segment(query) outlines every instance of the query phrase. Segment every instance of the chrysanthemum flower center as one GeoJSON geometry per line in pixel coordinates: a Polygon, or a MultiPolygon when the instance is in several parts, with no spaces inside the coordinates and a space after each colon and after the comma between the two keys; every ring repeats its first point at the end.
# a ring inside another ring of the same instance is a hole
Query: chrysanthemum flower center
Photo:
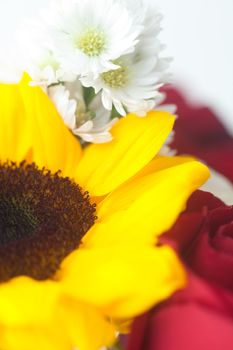
{"type": "Polygon", "coordinates": [[[35,164],[27,164],[23,162],[18,165],[10,162],[0,164],[0,281],[5,281],[16,276],[25,275],[40,280],[51,278],[58,269],[63,259],[71,252],[78,247],[83,236],[94,223],[95,219],[95,205],[90,204],[88,193],[83,191],[80,187],[68,178],[61,177],[60,173],[51,174],[51,172],[45,169],[39,170],[35,164]]]}
{"type": "Polygon", "coordinates": [[[96,56],[100,55],[103,51],[105,47],[106,41],[105,43],[105,38],[104,33],[96,29],[90,28],[84,31],[76,40],[76,44],[79,49],[84,53],[89,56],[96,56]]]}
{"type": "Polygon", "coordinates": [[[101,76],[105,84],[111,88],[120,88],[124,86],[126,84],[128,76],[128,72],[127,67],[125,67],[121,66],[121,67],[115,70],[112,70],[102,73],[101,76]]]}

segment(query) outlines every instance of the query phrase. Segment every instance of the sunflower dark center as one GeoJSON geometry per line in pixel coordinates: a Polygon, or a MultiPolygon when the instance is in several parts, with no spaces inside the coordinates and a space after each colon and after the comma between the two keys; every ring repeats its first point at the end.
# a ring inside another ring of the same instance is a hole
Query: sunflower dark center
{"type": "Polygon", "coordinates": [[[39,221],[32,213],[30,208],[25,205],[25,203],[21,202],[13,197],[14,198],[8,199],[0,196],[0,246],[23,238],[30,237],[34,232],[38,226],[39,221]]]}
{"type": "Polygon", "coordinates": [[[95,205],[91,204],[88,193],[83,191],[79,186],[68,178],[61,177],[59,172],[53,174],[49,171],[44,169],[40,170],[34,163],[28,165],[24,162],[17,164],[10,162],[0,163],[0,282],[6,281],[13,277],[24,275],[40,280],[51,278],[58,269],[63,259],[71,252],[78,247],[83,236],[94,223],[96,216],[95,205]]]}

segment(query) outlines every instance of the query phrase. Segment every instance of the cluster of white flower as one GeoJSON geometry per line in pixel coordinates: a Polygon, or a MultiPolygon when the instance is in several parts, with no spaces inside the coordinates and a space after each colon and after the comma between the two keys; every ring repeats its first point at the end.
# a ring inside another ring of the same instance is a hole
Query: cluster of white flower
{"type": "Polygon", "coordinates": [[[57,0],[42,14],[40,21],[27,27],[20,42],[24,42],[23,50],[26,54],[27,59],[23,60],[24,64],[23,69],[29,73],[33,80],[33,84],[39,84],[45,89],[69,128],[84,141],[96,143],[111,141],[110,129],[117,117],[124,116],[129,112],[142,116],[162,102],[163,96],[158,89],[170,79],[167,71],[169,60],[160,56],[163,47],[158,39],[160,29],[161,15],[150,0],[57,0]]]}

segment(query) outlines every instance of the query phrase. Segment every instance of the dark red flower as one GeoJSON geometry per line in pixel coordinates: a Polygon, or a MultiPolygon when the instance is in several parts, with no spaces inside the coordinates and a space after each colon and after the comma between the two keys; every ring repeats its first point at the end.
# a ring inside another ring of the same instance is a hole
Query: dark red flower
{"type": "Polygon", "coordinates": [[[232,316],[233,312],[233,294],[221,288],[208,284],[197,276],[191,275],[188,288],[178,293],[168,301],[150,312],[137,319],[133,326],[131,335],[128,342],[128,350],[224,350],[232,350],[233,338],[233,320],[232,316]]]}
{"type": "Polygon", "coordinates": [[[180,217],[172,229],[163,236],[162,242],[171,243],[177,250],[187,267],[189,281],[187,288],[178,292],[172,297],[135,321],[133,325],[131,335],[129,336],[127,350],[233,350],[233,207],[227,207],[219,200],[209,193],[198,191],[190,199],[186,210],[180,217]]]}
{"type": "Polygon", "coordinates": [[[191,267],[194,271],[207,280],[210,280],[223,287],[228,288],[233,292],[233,207],[220,207],[211,212],[206,219],[199,233],[196,237],[192,245],[185,253],[185,260],[191,267]]]}
{"type": "Polygon", "coordinates": [[[196,156],[206,162],[207,164],[233,181],[233,137],[229,134],[216,115],[210,108],[199,106],[195,106],[186,101],[186,99],[175,89],[171,87],[165,89],[167,96],[166,103],[172,103],[177,105],[177,110],[178,118],[175,127],[175,137],[172,146],[177,149],[179,154],[188,154],[196,156]]]}

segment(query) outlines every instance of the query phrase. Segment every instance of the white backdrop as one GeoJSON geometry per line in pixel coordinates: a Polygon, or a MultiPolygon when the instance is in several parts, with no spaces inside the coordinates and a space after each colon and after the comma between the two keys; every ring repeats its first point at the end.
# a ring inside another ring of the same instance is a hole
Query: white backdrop
{"type": "MultiPolygon", "coordinates": [[[[216,109],[222,117],[224,123],[233,131],[233,22],[232,18],[233,12],[233,0],[151,0],[156,2],[164,15],[163,30],[161,37],[167,46],[166,54],[175,58],[172,67],[174,74],[174,81],[182,87],[193,98],[201,102],[208,104],[216,109]]],[[[6,47],[12,46],[15,32],[22,22],[25,19],[32,15],[36,15],[41,8],[49,2],[49,0],[0,0],[0,57],[6,56],[6,47]]]]}

